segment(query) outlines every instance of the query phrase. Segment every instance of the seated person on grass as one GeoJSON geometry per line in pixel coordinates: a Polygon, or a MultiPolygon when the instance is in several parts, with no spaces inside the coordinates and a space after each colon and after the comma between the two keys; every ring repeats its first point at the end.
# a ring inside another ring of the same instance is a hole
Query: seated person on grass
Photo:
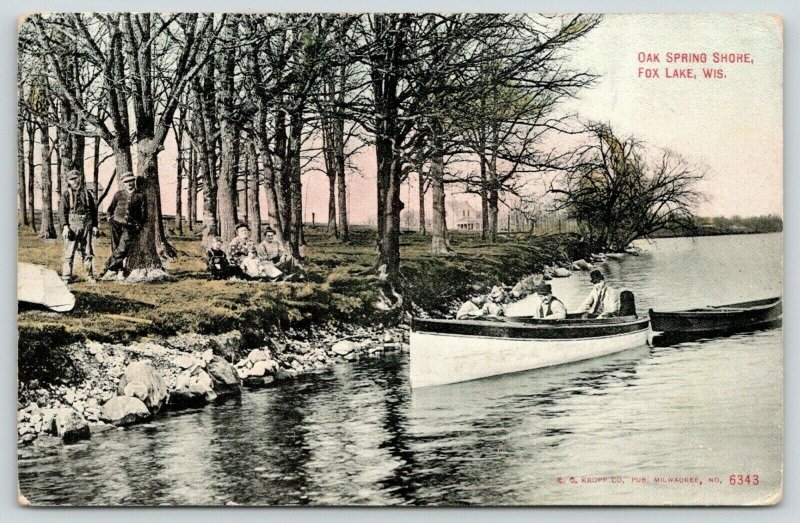
{"type": "Polygon", "coordinates": [[[218,237],[214,237],[211,242],[211,246],[206,252],[206,259],[207,267],[211,274],[212,279],[217,280],[243,276],[241,269],[237,266],[230,263],[225,252],[222,248],[222,240],[218,237]]]}
{"type": "Polygon", "coordinates": [[[229,257],[232,264],[239,265],[242,259],[248,256],[248,252],[252,246],[254,249],[254,243],[249,236],[249,229],[247,225],[248,224],[240,223],[236,225],[236,236],[231,240],[228,251],[229,257]]]}
{"type": "Polygon", "coordinates": [[[262,262],[270,264],[283,273],[290,274],[296,269],[301,267],[295,265],[293,258],[291,254],[284,244],[275,237],[275,231],[268,226],[264,233],[264,240],[258,244],[258,255],[262,262]]]}
{"type": "Polygon", "coordinates": [[[282,272],[269,262],[266,263],[258,258],[256,249],[253,245],[249,250],[247,256],[240,261],[240,269],[244,272],[245,276],[251,279],[264,280],[274,280],[282,276],[282,272]]]}

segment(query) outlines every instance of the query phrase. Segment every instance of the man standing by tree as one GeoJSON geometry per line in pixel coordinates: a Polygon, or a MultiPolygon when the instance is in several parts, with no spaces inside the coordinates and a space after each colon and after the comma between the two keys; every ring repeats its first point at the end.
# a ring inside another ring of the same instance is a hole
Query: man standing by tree
{"type": "Polygon", "coordinates": [[[112,252],[100,277],[105,276],[108,271],[118,272],[123,271],[125,261],[138,236],[146,222],[146,203],[144,193],[137,188],[135,176],[129,172],[122,174],[121,180],[124,187],[116,193],[107,211],[111,227],[112,243],[112,252]]]}
{"type": "Polygon", "coordinates": [[[64,243],[62,270],[62,279],[66,285],[71,281],[75,253],[80,249],[86,268],[88,282],[94,282],[93,259],[93,244],[92,237],[98,233],[97,207],[92,193],[85,188],[80,173],[76,170],[71,170],[66,174],[67,190],[62,193],[59,205],[59,219],[62,226],[62,236],[64,243]]]}

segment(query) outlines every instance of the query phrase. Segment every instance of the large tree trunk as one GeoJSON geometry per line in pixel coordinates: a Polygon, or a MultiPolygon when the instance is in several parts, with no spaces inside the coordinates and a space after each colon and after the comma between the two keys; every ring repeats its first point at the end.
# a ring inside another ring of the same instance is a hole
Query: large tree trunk
{"type": "Polygon", "coordinates": [[[275,232],[276,238],[281,242],[285,241],[282,222],[276,178],[276,169],[271,160],[272,157],[269,151],[269,144],[263,136],[259,141],[261,151],[261,155],[264,159],[264,176],[262,177],[266,193],[267,207],[267,220],[269,225],[275,232]]]}
{"type": "Polygon", "coordinates": [[[400,198],[401,192],[401,183],[402,171],[400,159],[396,155],[392,161],[388,179],[385,187],[383,233],[381,240],[380,256],[379,260],[381,265],[385,265],[389,281],[394,284],[399,283],[400,259],[400,216],[403,206],[400,198]]]}
{"type": "Polygon", "coordinates": [[[446,222],[446,208],[444,182],[444,158],[441,149],[433,153],[430,168],[430,175],[432,206],[432,233],[431,253],[439,255],[451,253],[446,222]]]}
{"type": "Polygon", "coordinates": [[[481,184],[480,188],[481,206],[481,240],[486,240],[489,227],[489,212],[487,186],[487,171],[485,158],[481,150],[480,159],[480,168],[481,184]]]}
{"type": "Polygon", "coordinates": [[[94,137],[93,151],[94,159],[92,173],[92,178],[95,190],[94,196],[97,203],[100,195],[99,188],[99,181],[100,151],[100,137],[94,137]]]}
{"type": "Polygon", "coordinates": [[[187,224],[189,231],[193,231],[197,210],[196,202],[197,192],[196,182],[197,164],[194,145],[190,143],[189,150],[189,169],[187,183],[187,204],[188,209],[187,218],[187,224]]]}
{"type": "Polygon", "coordinates": [[[237,221],[236,197],[238,197],[236,185],[236,142],[238,131],[233,120],[234,74],[236,55],[236,48],[232,44],[236,36],[236,30],[234,24],[229,19],[223,30],[223,41],[228,42],[227,48],[219,59],[219,86],[217,90],[218,97],[217,101],[220,131],[220,171],[217,186],[217,205],[219,233],[224,243],[228,243],[234,238],[237,221]]]}
{"type": "Polygon", "coordinates": [[[60,148],[56,146],[52,149],[56,157],[56,184],[55,188],[56,194],[56,201],[60,201],[62,193],[63,164],[61,155],[59,151],[60,148]]]}
{"type": "Polygon", "coordinates": [[[336,205],[336,187],[337,171],[336,164],[335,145],[333,135],[333,121],[332,117],[323,114],[321,123],[322,131],[324,160],[325,164],[325,169],[329,184],[328,211],[326,230],[326,234],[333,234],[337,239],[339,235],[337,226],[336,205]]]}
{"type": "Polygon", "coordinates": [[[327,173],[329,185],[328,212],[328,216],[326,232],[338,238],[339,234],[337,224],[336,201],[336,172],[327,173]]]}
{"type": "Polygon", "coordinates": [[[493,153],[489,163],[488,176],[489,185],[487,189],[488,223],[489,230],[488,239],[491,243],[496,243],[498,238],[498,227],[499,205],[497,169],[497,155],[493,153]]]}
{"type": "Polygon", "coordinates": [[[423,235],[427,233],[426,225],[425,196],[426,191],[425,184],[425,180],[421,171],[418,174],[418,201],[419,213],[418,211],[419,219],[418,230],[419,234],[423,235]]]}
{"type": "Polygon", "coordinates": [[[385,232],[387,205],[387,194],[389,181],[391,177],[392,163],[393,154],[390,141],[384,137],[379,135],[375,141],[375,146],[377,165],[377,178],[376,182],[377,196],[377,243],[380,260],[384,259],[383,247],[385,232]]]}
{"type": "Polygon", "coordinates": [[[22,119],[18,119],[17,135],[18,141],[17,170],[18,168],[18,188],[19,208],[22,224],[27,226],[29,222],[27,203],[27,194],[25,170],[24,131],[24,123],[22,119]]]}
{"type": "MultiPolygon", "coordinates": [[[[208,158],[210,154],[205,122],[205,118],[202,114],[195,122],[196,128],[194,135],[198,137],[198,157],[197,165],[199,178],[202,183],[203,202],[202,213],[202,220],[203,224],[202,233],[202,242],[203,246],[209,246],[211,238],[217,235],[216,208],[216,197],[214,184],[213,180],[214,176],[210,169],[211,163],[208,158]]],[[[197,99],[200,100],[199,94],[197,99]]]]}
{"type": "Polygon", "coordinates": [[[136,271],[135,278],[148,278],[154,275],[161,275],[163,270],[162,259],[176,257],[176,252],[167,240],[163,223],[160,196],[160,187],[158,175],[158,153],[161,146],[151,139],[139,139],[137,146],[137,161],[138,183],[146,198],[145,224],[140,232],[128,258],[128,267],[132,273],[136,271]]]}
{"type": "Polygon", "coordinates": [[[30,225],[33,230],[36,231],[35,206],[35,199],[34,195],[35,185],[34,149],[35,141],[35,131],[36,127],[33,122],[28,122],[27,126],[28,142],[27,158],[28,164],[28,207],[30,219],[30,225]]]}
{"type": "Polygon", "coordinates": [[[291,226],[289,238],[292,255],[295,259],[300,259],[300,247],[303,243],[303,230],[302,184],[300,160],[303,120],[303,112],[301,107],[292,112],[290,119],[290,130],[287,148],[288,155],[287,170],[289,177],[290,210],[291,214],[290,220],[291,226]]]}
{"type": "Polygon", "coordinates": [[[249,169],[244,176],[251,179],[248,184],[249,188],[246,205],[249,217],[250,233],[256,242],[260,242],[262,238],[260,199],[259,165],[257,151],[253,140],[248,140],[247,145],[247,154],[249,169]]]}
{"type": "Polygon", "coordinates": [[[40,128],[41,148],[40,146],[41,160],[41,200],[42,204],[41,215],[41,223],[39,233],[40,237],[44,239],[51,239],[56,238],[53,216],[52,187],[51,152],[49,133],[49,127],[44,123],[40,128]]]}
{"type": "Polygon", "coordinates": [[[337,172],[337,190],[339,225],[340,234],[339,238],[341,242],[347,242],[350,240],[349,231],[349,223],[347,201],[347,191],[346,174],[344,168],[343,168],[337,172]]]}
{"type": "Polygon", "coordinates": [[[244,163],[242,169],[237,178],[241,178],[243,187],[239,194],[239,199],[237,205],[238,208],[243,209],[244,215],[244,222],[249,224],[250,213],[250,209],[248,204],[250,188],[249,185],[249,168],[250,170],[248,154],[245,151],[244,160],[239,161],[244,163]]]}
{"type": "Polygon", "coordinates": [[[290,193],[292,165],[293,158],[290,149],[289,137],[287,136],[284,109],[278,108],[275,115],[275,149],[277,162],[275,174],[274,185],[277,198],[277,210],[282,228],[282,234],[285,242],[291,237],[292,231],[291,192],[290,193]]]}
{"type": "Polygon", "coordinates": [[[183,167],[182,148],[180,143],[178,143],[178,150],[176,172],[176,202],[175,217],[178,234],[183,235],[183,207],[182,203],[183,177],[183,167]]]}

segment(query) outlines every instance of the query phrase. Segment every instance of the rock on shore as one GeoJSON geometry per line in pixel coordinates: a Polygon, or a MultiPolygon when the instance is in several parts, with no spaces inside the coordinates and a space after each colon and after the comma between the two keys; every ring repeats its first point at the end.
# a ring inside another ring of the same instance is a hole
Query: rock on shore
{"type": "Polygon", "coordinates": [[[101,415],[102,420],[116,426],[125,426],[150,419],[152,416],[144,402],[137,398],[129,396],[116,396],[108,401],[103,407],[101,415]]]}
{"type": "Polygon", "coordinates": [[[129,364],[125,369],[118,386],[118,394],[135,397],[141,400],[151,412],[155,413],[159,411],[166,401],[167,397],[167,386],[160,374],[158,373],[149,360],[141,360],[129,364]]]}

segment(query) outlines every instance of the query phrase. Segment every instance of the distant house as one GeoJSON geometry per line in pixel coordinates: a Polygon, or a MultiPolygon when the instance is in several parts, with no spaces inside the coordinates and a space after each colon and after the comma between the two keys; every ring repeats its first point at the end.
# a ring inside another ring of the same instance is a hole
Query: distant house
{"type": "Polygon", "coordinates": [[[470,204],[468,201],[450,199],[448,203],[449,219],[451,222],[450,227],[457,230],[466,231],[481,231],[481,212],[470,204]]]}

